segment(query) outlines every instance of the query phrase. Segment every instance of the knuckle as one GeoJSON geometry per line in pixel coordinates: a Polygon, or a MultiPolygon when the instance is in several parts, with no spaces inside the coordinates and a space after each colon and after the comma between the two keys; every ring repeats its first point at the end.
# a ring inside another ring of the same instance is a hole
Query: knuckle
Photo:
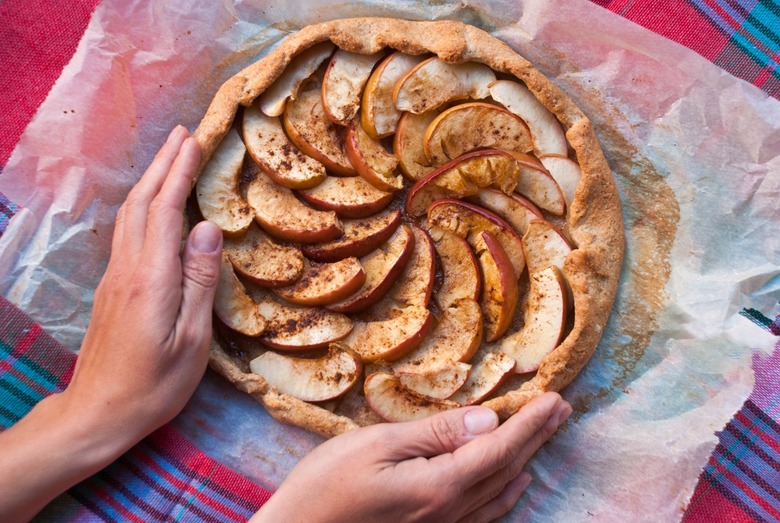
{"type": "Polygon", "coordinates": [[[456,448],[460,445],[461,435],[461,430],[454,427],[451,422],[451,418],[443,416],[434,416],[429,418],[430,430],[431,433],[441,447],[447,449],[452,449],[456,448]]]}
{"type": "Polygon", "coordinates": [[[184,268],[184,274],[187,279],[199,286],[205,288],[209,288],[216,287],[218,279],[218,268],[211,257],[207,256],[192,256],[187,261],[184,268]]]}

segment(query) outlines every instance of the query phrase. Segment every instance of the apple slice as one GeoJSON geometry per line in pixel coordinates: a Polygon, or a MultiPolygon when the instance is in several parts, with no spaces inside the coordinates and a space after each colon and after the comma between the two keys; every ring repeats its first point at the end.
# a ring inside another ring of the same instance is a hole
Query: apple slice
{"type": "Polygon", "coordinates": [[[457,403],[446,400],[434,400],[415,394],[402,386],[399,379],[392,374],[384,372],[376,372],[366,377],[364,384],[364,390],[366,401],[373,411],[385,420],[391,422],[411,421],[425,418],[435,414],[459,407],[457,403]]]}
{"type": "Polygon", "coordinates": [[[506,332],[514,316],[519,299],[518,279],[515,274],[510,258],[496,238],[489,231],[483,231],[477,238],[475,245],[483,277],[483,294],[480,302],[484,318],[485,339],[488,343],[494,341],[506,332]]]}
{"type": "Polygon", "coordinates": [[[559,270],[552,266],[538,272],[530,274],[531,285],[528,299],[524,306],[524,325],[519,331],[504,338],[500,345],[500,350],[516,360],[515,372],[519,374],[537,370],[545,356],[554,350],[559,344],[564,331],[567,315],[565,282],[559,270]]]}
{"type": "Polygon", "coordinates": [[[531,156],[520,153],[513,153],[516,158],[525,162],[525,166],[534,166],[533,168],[525,169],[519,179],[514,191],[519,193],[530,200],[540,208],[560,217],[565,213],[566,206],[564,194],[555,180],[539,161],[531,156]]]}
{"type": "Polygon", "coordinates": [[[414,247],[411,255],[403,271],[388,294],[396,306],[405,307],[413,305],[427,307],[430,300],[434,284],[436,267],[434,246],[432,240],[426,232],[415,224],[411,226],[414,237],[414,247]]]}
{"type": "Polygon", "coordinates": [[[341,225],[335,213],[315,210],[300,202],[289,189],[277,185],[261,172],[256,172],[254,177],[248,185],[246,197],[249,204],[254,210],[256,219],[266,231],[275,236],[286,240],[301,243],[315,243],[329,241],[340,236],[342,232],[341,225]]]}
{"type": "Polygon", "coordinates": [[[489,86],[490,95],[493,99],[524,120],[529,127],[534,145],[534,153],[538,156],[552,154],[567,155],[568,145],[562,128],[555,115],[551,112],[530,92],[526,86],[517,82],[506,80],[498,80],[489,86]]]}
{"type": "Polygon", "coordinates": [[[434,298],[440,309],[445,310],[458,301],[463,299],[478,300],[481,293],[482,280],[477,260],[473,251],[466,240],[450,232],[438,227],[428,225],[430,234],[441,266],[442,282],[434,298]]]}
{"type": "Polygon", "coordinates": [[[214,152],[197,181],[195,189],[198,206],[204,218],[213,222],[221,229],[226,236],[236,236],[245,232],[253,220],[253,214],[245,201],[240,197],[238,187],[238,180],[242,170],[246,149],[236,130],[230,129],[214,152]]]}
{"type": "Polygon", "coordinates": [[[388,136],[395,132],[401,113],[395,106],[393,100],[393,89],[397,81],[410,71],[414,67],[426,58],[419,56],[413,56],[398,52],[394,52],[382,61],[374,70],[367,82],[363,92],[361,107],[361,123],[366,132],[373,138],[377,140],[388,136]]]}
{"type": "Polygon", "coordinates": [[[360,262],[366,274],[366,279],[362,287],[354,294],[339,302],[326,306],[330,310],[340,312],[352,313],[361,311],[376,303],[387,294],[398,276],[403,270],[414,249],[414,236],[411,229],[408,225],[402,225],[385,244],[375,251],[361,258],[360,262]]]}
{"type": "Polygon", "coordinates": [[[407,389],[421,396],[438,400],[443,400],[449,398],[467,382],[471,368],[470,364],[455,362],[446,362],[441,367],[422,370],[416,370],[412,372],[400,372],[396,373],[401,384],[407,389]]]}
{"type": "Polygon", "coordinates": [[[488,148],[526,153],[533,149],[530,133],[524,121],[504,108],[496,105],[480,102],[475,102],[457,105],[444,111],[431,123],[425,133],[423,144],[425,155],[430,160],[432,165],[441,165],[472,150],[488,148]]]}
{"type": "Polygon", "coordinates": [[[302,275],[304,266],[304,259],[300,250],[296,247],[279,244],[262,231],[257,225],[253,223],[241,238],[225,238],[224,243],[224,250],[227,254],[236,272],[260,285],[268,287],[276,287],[289,285],[298,280],[302,275]]]}
{"type": "Polygon", "coordinates": [[[270,177],[277,183],[288,188],[308,188],[316,186],[324,180],[326,176],[325,167],[319,162],[303,153],[294,147],[286,135],[278,118],[265,116],[256,105],[245,108],[242,123],[242,131],[247,150],[254,161],[270,177]]]}
{"type": "Polygon", "coordinates": [[[362,366],[358,357],[350,351],[341,348],[335,343],[324,356],[317,358],[304,358],[278,354],[272,351],[267,351],[251,361],[249,365],[251,372],[264,378],[267,383],[275,388],[281,393],[290,395],[304,401],[314,402],[330,400],[343,394],[357,382],[361,374],[362,366]]]}
{"type": "Polygon", "coordinates": [[[346,144],[346,150],[348,157],[361,177],[377,188],[384,191],[396,191],[403,188],[403,180],[401,175],[396,173],[398,162],[396,157],[386,151],[382,144],[370,137],[356,119],[347,129],[346,144]]]}
{"type": "Polygon", "coordinates": [[[346,126],[355,118],[360,107],[363,89],[376,63],[385,55],[382,51],[369,55],[354,53],[339,49],[332,56],[325,73],[322,88],[322,103],[325,113],[332,122],[339,125],[346,126]]]}
{"type": "Polygon", "coordinates": [[[574,198],[575,193],[581,179],[581,170],[578,164],[567,157],[559,156],[541,156],[539,159],[544,166],[555,180],[563,193],[566,201],[566,207],[570,206],[574,198]]]}
{"type": "Polygon", "coordinates": [[[259,336],[266,329],[266,321],[259,311],[257,305],[251,297],[247,294],[246,290],[236,276],[227,254],[223,251],[213,309],[215,313],[226,326],[238,332],[252,337],[259,336]]]}
{"type": "Polygon", "coordinates": [[[488,231],[497,239],[510,259],[518,280],[525,267],[525,263],[522,242],[509,224],[491,212],[478,206],[458,200],[444,199],[434,202],[428,209],[428,220],[430,224],[450,231],[467,240],[472,247],[476,246],[477,239],[483,231],[488,231]]]}
{"type": "Polygon", "coordinates": [[[427,128],[439,114],[438,109],[417,115],[410,113],[403,113],[398,123],[393,145],[395,155],[398,159],[401,169],[405,176],[411,180],[419,180],[433,169],[424,152],[423,141],[427,128]]]}
{"type": "Polygon", "coordinates": [[[481,150],[468,153],[436,169],[417,181],[407,194],[406,205],[407,212],[414,217],[422,215],[431,203],[441,198],[461,198],[475,194],[483,187],[494,187],[508,193],[513,191],[520,177],[524,167],[508,152],[497,150],[481,150]]]}
{"type": "Polygon", "coordinates": [[[328,176],[321,184],[313,188],[304,190],[298,192],[302,199],[319,209],[335,211],[338,215],[348,218],[360,218],[370,216],[385,208],[392,201],[394,193],[378,189],[360,177],[341,178],[328,176]]]}
{"type": "Polygon", "coordinates": [[[561,271],[566,258],[572,250],[572,247],[562,234],[558,231],[548,222],[544,220],[534,220],[530,222],[529,227],[522,239],[528,269],[531,274],[540,272],[550,266],[554,266],[561,271]]]}
{"type": "Polygon", "coordinates": [[[331,304],[346,298],[358,290],[365,283],[366,275],[357,258],[351,257],[330,264],[306,263],[302,277],[290,286],[274,289],[275,294],[289,302],[300,305],[317,306],[331,304]]]}
{"type": "Polygon", "coordinates": [[[259,96],[258,107],[264,114],[270,117],[277,117],[283,114],[288,98],[294,100],[302,83],[316,71],[319,67],[331,54],[335,46],[330,42],[322,42],[305,50],[293,58],[278,78],[259,96]]]}
{"type": "Polygon", "coordinates": [[[445,63],[435,56],[418,64],[395,84],[392,95],[395,106],[398,110],[419,114],[435,109],[448,102],[470,98],[475,99],[483,99],[489,96],[488,85],[495,81],[495,74],[491,68],[486,65],[474,62],[469,62],[458,64],[445,63]]]}
{"type": "Polygon", "coordinates": [[[358,354],[363,362],[373,362],[379,360],[392,361],[401,357],[419,345],[428,334],[434,323],[434,316],[424,307],[413,305],[397,311],[395,315],[388,319],[373,321],[355,321],[353,331],[342,341],[358,354]]]}
{"type": "Polygon", "coordinates": [[[471,372],[465,384],[448,399],[464,406],[481,403],[503,383],[513,373],[516,363],[514,359],[501,352],[488,352],[481,357],[479,361],[473,362],[471,372]]]}
{"type": "Polygon", "coordinates": [[[288,103],[283,115],[283,126],[290,140],[300,151],[323,164],[330,173],[339,176],[357,176],[356,172],[347,156],[345,149],[345,133],[344,128],[335,124],[326,116],[322,104],[321,88],[322,84],[318,81],[310,81],[299,93],[297,99],[288,103]]]}
{"type": "Polygon", "coordinates": [[[344,233],[341,237],[328,242],[302,246],[302,251],[304,255],[313,260],[321,262],[333,262],[350,256],[359,257],[365,256],[378,248],[388,240],[397,229],[401,221],[401,214],[399,209],[389,209],[371,217],[363,219],[343,220],[342,225],[344,233]]]}
{"type": "Polygon", "coordinates": [[[543,219],[541,212],[533,203],[516,193],[507,195],[497,190],[488,188],[481,190],[476,194],[467,198],[469,201],[487,209],[507,221],[519,235],[525,234],[531,221],[534,220],[543,219]]]}

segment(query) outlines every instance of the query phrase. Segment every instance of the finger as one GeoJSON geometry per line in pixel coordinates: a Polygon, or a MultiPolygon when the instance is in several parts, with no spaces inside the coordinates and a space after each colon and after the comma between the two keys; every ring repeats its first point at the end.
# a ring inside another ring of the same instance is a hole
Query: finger
{"type": "Polygon", "coordinates": [[[473,511],[459,521],[459,523],[482,523],[492,521],[510,512],[517,503],[530,484],[532,477],[524,471],[507,484],[498,496],[490,500],[473,511]]]}

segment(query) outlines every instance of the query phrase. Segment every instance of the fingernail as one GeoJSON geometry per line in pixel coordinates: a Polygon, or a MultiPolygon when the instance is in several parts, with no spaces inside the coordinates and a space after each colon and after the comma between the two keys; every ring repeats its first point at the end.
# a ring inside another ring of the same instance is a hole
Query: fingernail
{"type": "Polygon", "coordinates": [[[467,431],[473,435],[479,435],[490,431],[498,425],[498,419],[495,412],[487,408],[482,407],[468,411],[464,417],[464,425],[467,431]]]}
{"type": "Polygon", "coordinates": [[[564,401],[559,407],[556,412],[557,417],[556,419],[558,427],[570,416],[573,410],[570,404],[564,401]]]}
{"type": "Polygon", "coordinates": [[[182,129],[182,125],[177,125],[170,133],[167,139],[166,143],[168,143],[172,141],[182,129]]]}
{"type": "Polygon", "coordinates": [[[214,224],[210,222],[200,222],[195,228],[193,232],[192,244],[195,250],[202,253],[212,253],[216,251],[220,244],[222,236],[221,230],[214,224]]]}

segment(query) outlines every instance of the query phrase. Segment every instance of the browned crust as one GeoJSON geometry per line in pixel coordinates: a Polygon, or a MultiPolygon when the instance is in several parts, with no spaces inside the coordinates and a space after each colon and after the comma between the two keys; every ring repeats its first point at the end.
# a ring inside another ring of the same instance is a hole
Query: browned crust
{"type": "MultiPolygon", "coordinates": [[[[341,48],[353,52],[370,54],[388,47],[410,54],[434,53],[445,62],[455,63],[469,61],[481,62],[498,71],[510,74],[522,80],[543,104],[555,114],[566,130],[566,137],[573,148],[582,171],[582,179],[568,213],[569,232],[577,247],[566,260],[563,270],[573,292],[575,316],[573,328],[561,345],[544,359],[535,377],[516,390],[483,403],[506,418],[543,391],[559,391],[571,382],[591,357],[603,333],[617,289],[624,248],[624,228],[619,197],[608,165],[590,122],[568,97],[527,61],[508,46],[480,29],[453,21],[417,22],[383,18],[356,18],[336,20],[306,27],[285,39],[267,55],[226,81],[219,90],[194,134],[202,149],[201,170],[231,125],[239,105],[247,106],[277,78],[296,54],[318,43],[329,40],[341,48]]],[[[319,407],[276,392],[261,377],[243,372],[215,341],[212,345],[210,363],[212,368],[264,404],[273,417],[329,437],[357,427],[355,422],[319,407]]]]}

